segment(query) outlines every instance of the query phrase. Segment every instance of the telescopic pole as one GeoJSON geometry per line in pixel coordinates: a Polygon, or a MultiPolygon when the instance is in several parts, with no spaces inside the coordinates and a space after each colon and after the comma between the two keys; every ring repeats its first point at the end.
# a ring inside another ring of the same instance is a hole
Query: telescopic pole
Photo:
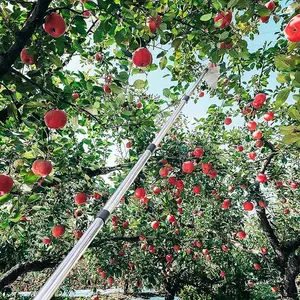
{"type": "Polygon", "coordinates": [[[37,300],[49,300],[54,294],[67,276],[70,271],[88,247],[102,227],[104,226],[105,222],[117,206],[124,195],[156,149],[168,131],[174,123],[185,105],[197,87],[202,81],[209,68],[205,68],[197,81],[187,94],[183,96],[179,105],[173,113],[144,153],[139,159],[136,164],[112,196],[105,205],[103,209],[97,215],[95,219],[88,229],[61,263],[56,270],[40,290],[34,299],[37,300]]]}

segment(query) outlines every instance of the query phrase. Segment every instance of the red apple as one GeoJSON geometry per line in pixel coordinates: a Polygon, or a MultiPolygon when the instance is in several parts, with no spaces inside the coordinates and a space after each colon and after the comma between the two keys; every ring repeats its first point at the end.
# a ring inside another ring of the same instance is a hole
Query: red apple
{"type": "Polygon", "coordinates": [[[43,244],[48,245],[51,243],[51,238],[47,237],[43,237],[42,240],[43,244]]]}
{"type": "Polygon", "coordinates": [[[27,65],[31,65],[34,64],[34,58],[33,56],[28,54],[27,52],[28,48],[23,48],[20,54],[20,58],[23,63],[27,65]]]}
{"type": "Polygon", "coordinates": [[[236,189],[233,188],[235,187],[231,185],[228,187],[228,191],[232,192],[236,189]]]}
{"type": "Polygon", "coordinates": [[[182,166],[183,172],[188,173],[192,173],[194,168],[194,166],[193,162],[189,161],[185,162],[182,164],[182,166]]]}
{"type": "Polygon", "coordinates": [[[289,41],[294,43],[299,42],[300,42],[300,14],[298,14],[289,21],[284,31],[285,35],[288,40],[289,41]]]}
{"type": "Polygon", "coordinates": [[[139,109],[143,108],[143,104],[141,102],[137,102],[136,105],[137,108],[139,109]]]}
{"type": "Polygon", "coordinates": [[[134,195],[137,199],[141,199],[141,198],[145,197],[146,193],[144,188],[137,188],[134,193],[134,195]]]}
{"type": "Polygon", "coordinates": [[[179,214],[183,214],[183,208],[182,207],[178,207],[178,212],[179,214]]]}
{"type": "Polygon", "coordinates": [[[109,84],[105,84],[103,88],[103,89],[106,94],[111,94],[112,90],[111,92],[110,85],[109,84]]]}
{"type": "Polygon", "coordinates": [[[50,35],[55,38],[62,36],[65,32],[66,28],[66,24],[63,18],[58,14],[54,12],[51,12],[45,19],[44,30],[50,35]]]}
{"type": "Polygon", "coordinates": [[[238,145],[237,148],[238,153],[239,152],[243,152],[244,148],[242,145],[238,145]]]}
{"type": "Polygon", "coordinates": [[[37,160],[33,163],[32,168],[32,172],[36,175],[42,176],[46,176],[50,174],[52,170],[52,166],[51,162],[44,160],[37,160]]]}
{"type": "Polygon", "coordinates": [[[161,191],[162,190],[158,187],[154,187],[153,190],[154,194],[159,194],[161,191]]]}
{"type": "Polygon", "coordinates": [[[298,183],[296,182],[292,182],[291,181],[290,186],[292,189],[297,189],[298,187],[298,183]]]}
{"type": "Polygon", "coordinates": [[[225,277],[226,276],[226,272],[225,271],[221,271],[220,274],[221,277],[225,277]]]}
{"type": "Polygon", "coordinates": [[[201,191],[200,185],[196,185],[198,186],[194,186],[193,189],[194,194],[200,194],[200,190],[201,191]]]}
{"type": "Polygon", "coordinates": [[[72,96],[75,100],[79,98],[79,94],[77,93],[73,93],[72,96]]]}
{"type": "Polygon", "coordinates": [[[258,203],[260,207],[266,208],[267,206],[265,201],[264,200],[260,200],[258,203]]]}
{"type": "Polygon", "coordinates": [[[253,265],[255,270],[261,270],[261,268],[260,264],[256,263],[253,264],[255,265],[253,265]]]}
{"type": "Polygon", "coordinates": [[[181,248],[180,245],[174,245],[173,247],[174,251],[178,252],[178,250],[179,252],[181,248]]]}
{"type": "Polygon", "coordinates": [[[81,231],[76,231],[75,230],[74,235],[77,239],[79,239],[83,236],[83,232],[81,231]]]}
{"type": "Polygon", "coordinates": [[[66,125],[67,121],[67,117],[66,113],[62,110],[51,110],[53,111],[48,111],[44,116],[44,120],[47,127],[53,129],[60,129],[64,127],[66,125]]]}
{"type": "Polygon", "coordinates": [[[167,168],[165,167],[161,168],[159,171],[159,175],[162,177],[167,177],[169,172],[167,168]]]}
{"type": "Polygon", "coordinates": [[[182,191],[184,188],[184,184],[182,180],[176,180],[176,186],[179,191],[182,191]]]}
{"type": "Polygon", "coordinates": [[[93,295],[91,300],[99,300],[99,296],[98,295],[94,295],[94,297],[93,295]]]}
{"type": "Polygon", "coordinates": [[[54,237],[58,237],[62,236],[65,232],[65,227],[62,225],[55,225],[52,229],[52,234],[54,237]]]}
{"type": "Polygon", "coordinates": [[[102,279],[104,279],[106,277],[107,273],[103,271],[100,273],[102,279]]]}
{"type": "Polygon", "coordinates": [[[182,202],[183,201],[181,197],[176,199],[177,204],[181,204],[182,202]]]}
{"type": "Polygon", "coordinates": [[[290,210],[289,209],[285,209],[282,211],[286,214],[290,214],[290,210]]]}
{"type": "Polygon", "coordinates": [[[187,254],[191,254],[191,249],[189,248],[187,248],[186,251],[187,254]]]}
{"type": "Polygon", "coordinates": [[[79,205],[86,203],[88,198],[86,194],[82,192],[80,192],[74,195],[74,199],[76,204],[79,205]]]}
{"type": "Polygon", "coordinates": [[[228,247],[224,245],[222,245],[221,248],[225,253],[228,249],[228,247]]]}
{"type": "Polygon", "coordinates": [[[265,6],[267,8],[271,11],[273,11],[275,8],[275,3],[272,1],[270,1],[266,3],[265,6]]]}
{"type": "Polygon", "coordinates": [[[254,131],[252,135],[255,140],[260,140],[262,137],[262,132],[258,130],[256,131],[254,131]]]}
{"type": "Polygon", "coordinates": [[[82,215],[83,213],[84,212],[80,209],[76,209],[78,210],[75,210],[74,215],[76,217],[78,217],[82,215]]]}
{"type": "Polygon", "coordinates": [[[153,230],[157,230],[159,228],[160,224],[158,221],[153,221],[151,224],[151,226],[153,230]]]}
{"type": "Polygon", "coordinates": [[[2,196],[10,192],[12,188],[14,183],[10,176],[2,174],[0,174],[0,196],[2,196]]]}
{"type": "Polygon", "coordinates": [[[248,201],[244,203],[243,206],[244,210],[248,211],[252,211],[254,207],[255,206],[251,203],[253,202],[248,201]]]}
{"type": "Polygon", "coordinates": [[[84,17],[90,17],[91,15],[90,11],[86,10],[87,11],[83,11],[83,13],[82,13],[84,17]]]}
{"type": "Polygon", "coordinates": [[[247,124],[247,128],[251,131],[255,131],[257,127],[257,123],[254,121],[249,121],[247,124]]]}
{"type": "Polygon", "coordinates": [[[260,94],[257,94],[252,102],[252,106],[255,108],[259,108],[263,105],[266,100],[266,94],[262,93],[258,93],[260,94]]]}
{"type": "Polygon", "coordinates": [[[248,155],[249,159],[254,160],[256,157],[256,153],[254,152],[250,152],[248,155]]]}
{"type": "Polygon", "coordinates": [[[144,67],[149,66],[152,62],[152,55],[148,49],[146,48],[138,48],[133,54],[132,59],[134,64],[138,67],[144,67]]]}
{"type": "Polygon", "coordinates": [[[245,239],[246,237],[246,233],[243,231],[239,231],[237,234],[238,238],[241,239],[245,239]]]}
{"type": "Polygon", "coordinates": [[[126,148],[129,148],[127,149],[131,148],[132,145],[131,142],[127,142],[126,144],[126,148]]]}
{"type": "Polygon", "coordinates": [[[127,229],[129,226],[129,222],[128,221],[124,221],[122,225],[123,228],[127,229]]]}
{"type": "Polygon", "coordinates": [[[170,177],[169,176],[168,181],[171,185],[176,185],[177,180],[176,179],[175,177],[170,177]]]}
{"type": "Polygon", "coordinates": [[[257,140],[255,144],[256,144],[256,146],[260,148],[261,147],[263,146],[263,141],[261,140],[257,140]]]}
{"type": "Polygon", "coordinates": [[[275,286],[271,288],[272,292],[274,293],[278,293],[279,290],[277,286],[275,286]]]}
{"type": "Polygon", "coordinates": [[[168,254],[170,255],[166,255],[166,257],[165,257],[167,262],[169,263],[173,262],[171,261],[173,260],[172,255],[168,254]]]}
{"type": "Polygon", "coordinates": [[[264,116],[265,121],[269,122],[267,121],[272,121],[273,120],[275,115],[274,114],[273,112],[266,112],[264,115],[264,116]]]}
{"type": "Polygon", "coordinates": [[[232,14],[231,10],[228,10],[226,13],[223,11],[216,15],[214,19],[214,23],[216,23],[220,20],[222,20],[222,23],[218,26],[217,27],[221,29],[229,26],[232,20],[232,14]]]}
{"type": "Polygon", "coordinates": [[[230,125],[232,123],[232,119],[228,117],[224,119],[224,124],[226,125],[230,125]]]}
{"type": "Polygon", "coordinates": [[[223,49],[231,49],[233,45],[233,43],[231,42],[229,43],[223,42],[220,43],[220,48],[223,49]]]}
{"type": "Polygon", "coordinates": [[[216,177],[217,175],[217,171],[215,170],[210,170],[208,174],[207,175],[212,179],[216,177]]]}
{"type": "Polygon", "coordinates": [[[208,174],[212,167],[212,164],[210,163],[202,163],[202,170],[204,174],[208,174]]]}
{"type": "Polygon", "coordinates": [[[256,181],[262,183],[266,183],[267,181],[267,176],[264,174],[258,174],[256,178],[256,181]]]}
{"type": "Polygon", "coordinates": [[[96,61],[102,61],[103,60],[103,56],[101,54],[97,53],[96,52],[95,57],[96,61]]]}
{"type": "Polygon", "coordinates": [[[262,23],[268,23],[268,22],[270,18],[270,16],[261,16],[260,19],[262,23]]]}
{"type": "Polygon", "coordinates": [[[203,97],[204,96],[204,92],[202,91],[199,92],[199,97],[203,97]]]}
{"type": "Polygon", "coordinates": [[[193,152],[194,156],[198,157],[196,158],[201,158],[204,154],[204,150],[202,148],[198,147],[199,148],[195,148],[195,150],[193,152]]]}
{"type": "Polygon", "coordinates": [[[175,222],[176,218],[174,215],[169,214],[167,217],[167,220],[171,223],[175,222]]]}
{"type": "Polygon", "coordinates": [[[260,248],[263,255],[267,255],[268,253],[268,252],[267,248],[263,247],[260,248]]]}
{"type": "Polygon", "coordinates": [[[209,253],[208,249],[203,249],[202,251],[203,255],[208,255],[209,253]]]}
{"type": "Polygon", "coordinates": [[[97,192],[94,192],[94,195],[93,195],[95,199],[100,199],[101,198],[101,194],[97,192]]]}
{"type": "Polygon", "coordinates": [[[227,210],[231,204],[231,201],[229,199],[225,199],[223,202],[222,207],[223,209],[227,210]]]}
{"type": "Polygon", "coordinates": [[[107,279],[107,284],[109,285],[113,285],[114,283],[114,278],[110,277],[108,278],[107,279]]]}

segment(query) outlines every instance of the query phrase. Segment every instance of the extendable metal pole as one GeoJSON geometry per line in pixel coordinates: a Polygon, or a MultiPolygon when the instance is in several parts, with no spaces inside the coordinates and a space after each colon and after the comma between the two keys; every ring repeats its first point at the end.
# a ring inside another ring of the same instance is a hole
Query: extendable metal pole
{"type": "Polygon", "coordinates": [[[40,290],[34,299],[37,300],[49,300],[54,294],[76,263],[83,254],[105,223],[105,222],[117,206],[124,195],[156,149],[168,131],[172,126],[176,120],[185,104],[187,103],[190,97],[201,82],[208,71],[207,67],[202,73],[200,77],[187,94],[183,96],[179,105],[162,128],[153,141],[139,159],[136,164],[106,204],[101,212],[97,214],[96,218],[84,234],[65,258],[45,284],[40,290]]]}

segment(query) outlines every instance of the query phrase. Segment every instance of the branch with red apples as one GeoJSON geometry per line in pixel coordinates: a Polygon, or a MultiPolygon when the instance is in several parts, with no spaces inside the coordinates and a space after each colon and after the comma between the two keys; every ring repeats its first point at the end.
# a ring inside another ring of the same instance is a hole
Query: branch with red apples
{"type": "Polygon", "coordinates": [[[38,0],[35,5],[34,9],[25,23],[23,27],[16,35],[14,44],[10,47],[6,53],[0,54],[0,79],[8,72],[9,72],[11,67],[18,57],[19,57],[22,50],[26,45],[35,31],[37,27],[41,25],[48,8],[52,0],[38,0]]]}

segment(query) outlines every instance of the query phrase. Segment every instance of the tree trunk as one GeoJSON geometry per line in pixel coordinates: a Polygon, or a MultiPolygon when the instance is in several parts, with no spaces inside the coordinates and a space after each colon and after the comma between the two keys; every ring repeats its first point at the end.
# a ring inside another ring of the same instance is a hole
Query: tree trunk
{"type": "Polygon", "coordinates": [[[165,300],[174,300],[175,296],[175,292],[176,294],[175,290],[166,290],[165,295],[165,300]]]}
{"type": "Polygon", "coordinates": [[[283,275],[283,295],[284,299],[298,299],[296,283],[296,278],[300,271],[300,257],[296,256],[295,254],[291,254],[288,259],[285,267],[285,271],[283,275]]]}

